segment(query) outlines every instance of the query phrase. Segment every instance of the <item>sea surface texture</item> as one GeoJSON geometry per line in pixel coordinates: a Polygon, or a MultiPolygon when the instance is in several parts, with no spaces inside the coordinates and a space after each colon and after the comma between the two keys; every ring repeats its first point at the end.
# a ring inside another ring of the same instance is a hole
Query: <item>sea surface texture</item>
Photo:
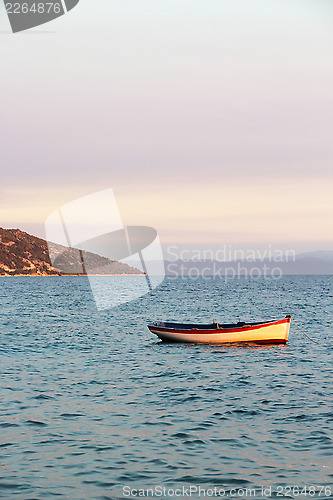
{"type": "MultiPolygon", "coordinates": [[[[332,441],[333,416],[332,393],[332,276],[285,276],[279,280],[267,279],[167,279],[152,294],[110,310],[98,312],[86,277],[13,277],[1,279],[0,450],[0,497],[18,499],[111,499],[148,497],[163,498],[241,498],[333,498],[332,441]],[[292,323],[288,345],[275,346],[163,344],[147,330],[146,323],[156,320],[233,322],[282,318],[289,313],[309,336],[319,343],[310,342],[292,323]]],[[[134,280],[143,278],[125,277],[134,280]]]]}

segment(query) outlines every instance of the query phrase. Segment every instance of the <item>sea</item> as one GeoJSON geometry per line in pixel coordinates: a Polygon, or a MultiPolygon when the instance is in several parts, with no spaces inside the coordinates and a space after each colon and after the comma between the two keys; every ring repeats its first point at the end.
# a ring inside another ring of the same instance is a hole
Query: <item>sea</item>
{"type": "MultiPolygon", "coordinates": [[[[279,279],[252,278],[167,278],[151,293],[112,309],[99,311],[96,307],[87,277],[1,277],[0,360],[0,497],[29,500],[55,499],[192,498],[235,498],[248,499],[287,498],[316,499],[333,498],[333,411],[332,356],[333,276],[284,276],[279,279]],[[311,340],[292,323],[288,345],[259,345],[241,344],[215,345],[165,344],[149,332],[146,324],[157,319],[187,322],[229,322],[281,319],[289,313],[311,340]]],[[[134,283],[139,277],[125,277],[134,283]]]]}

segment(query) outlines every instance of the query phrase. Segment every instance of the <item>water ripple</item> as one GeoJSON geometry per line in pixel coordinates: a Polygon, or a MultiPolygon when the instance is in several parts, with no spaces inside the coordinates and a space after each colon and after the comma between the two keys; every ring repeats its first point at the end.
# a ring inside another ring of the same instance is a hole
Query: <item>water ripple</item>
{"type": "Polygon", "coordinates": [[[281,280],[228,280],[167,280],[151,295],[109,311],[96,312],[87,281],[83,278],[27,278],[3,279],[2,315],[0,319],[0,342],[1,465],[0,495],[22,500],[60,497],[74,500],[123,498],[122,487],[147,488],[163,484],[171,488],[181,485],[222,486],[229,496],[233,488],[256,488],[262,485],[329,485],[333,476],[331,468],[333,418],[331,365],[332,277],[285,277],[281,280]],[[173,345],[159,343],[147,330],[146,325],[151,319],[210,322],[213,316],[231,322],[240,317],[250,321],[284,316],[289,311],[319,344],[311,344],[292,327],[288,346],[227,345],[223,346],[173,345]]]}

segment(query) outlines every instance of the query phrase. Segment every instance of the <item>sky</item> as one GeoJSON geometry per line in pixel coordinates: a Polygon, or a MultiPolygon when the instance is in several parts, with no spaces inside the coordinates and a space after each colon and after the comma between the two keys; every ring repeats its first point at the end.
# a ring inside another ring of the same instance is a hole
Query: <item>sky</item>
{"type": "Polygon", "coordinates": [[[154,0],[80,0],[79,4],[65,16],[26,32],[12,34],[3,7],[0,11],[0,150],[1,172],[0,203],[2,227],[17,227],[44,238],[44,222],[51,212],[75,199],[106,188],[113,188],[124,224],[152,226],[157,229],[163,245],[178,245],[183,248],[218,248],[224,244],[245,248],[294,248],[297,252],[333,249],[333,169],[333,3],[329,0],[169,0],[158,2],[154,0]]]}

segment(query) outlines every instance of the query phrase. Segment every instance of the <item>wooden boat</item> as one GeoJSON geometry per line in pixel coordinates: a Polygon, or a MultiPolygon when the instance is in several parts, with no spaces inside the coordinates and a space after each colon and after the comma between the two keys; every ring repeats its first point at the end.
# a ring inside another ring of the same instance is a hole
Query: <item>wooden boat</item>
{"type": "Polygon", "coordinates": [[[252,323],[239,322],[235,324],[221,324],[214,322],[211,324],[186,324],[167,322],[156,322],[148,325],[148,329],[163,341],[168,342],[203,343],[215,344],[241,342],[250,342],[264,344],[285,344],[288,340],[291,316],[287,315],[284,319],[269,321],[252,323]]]}

